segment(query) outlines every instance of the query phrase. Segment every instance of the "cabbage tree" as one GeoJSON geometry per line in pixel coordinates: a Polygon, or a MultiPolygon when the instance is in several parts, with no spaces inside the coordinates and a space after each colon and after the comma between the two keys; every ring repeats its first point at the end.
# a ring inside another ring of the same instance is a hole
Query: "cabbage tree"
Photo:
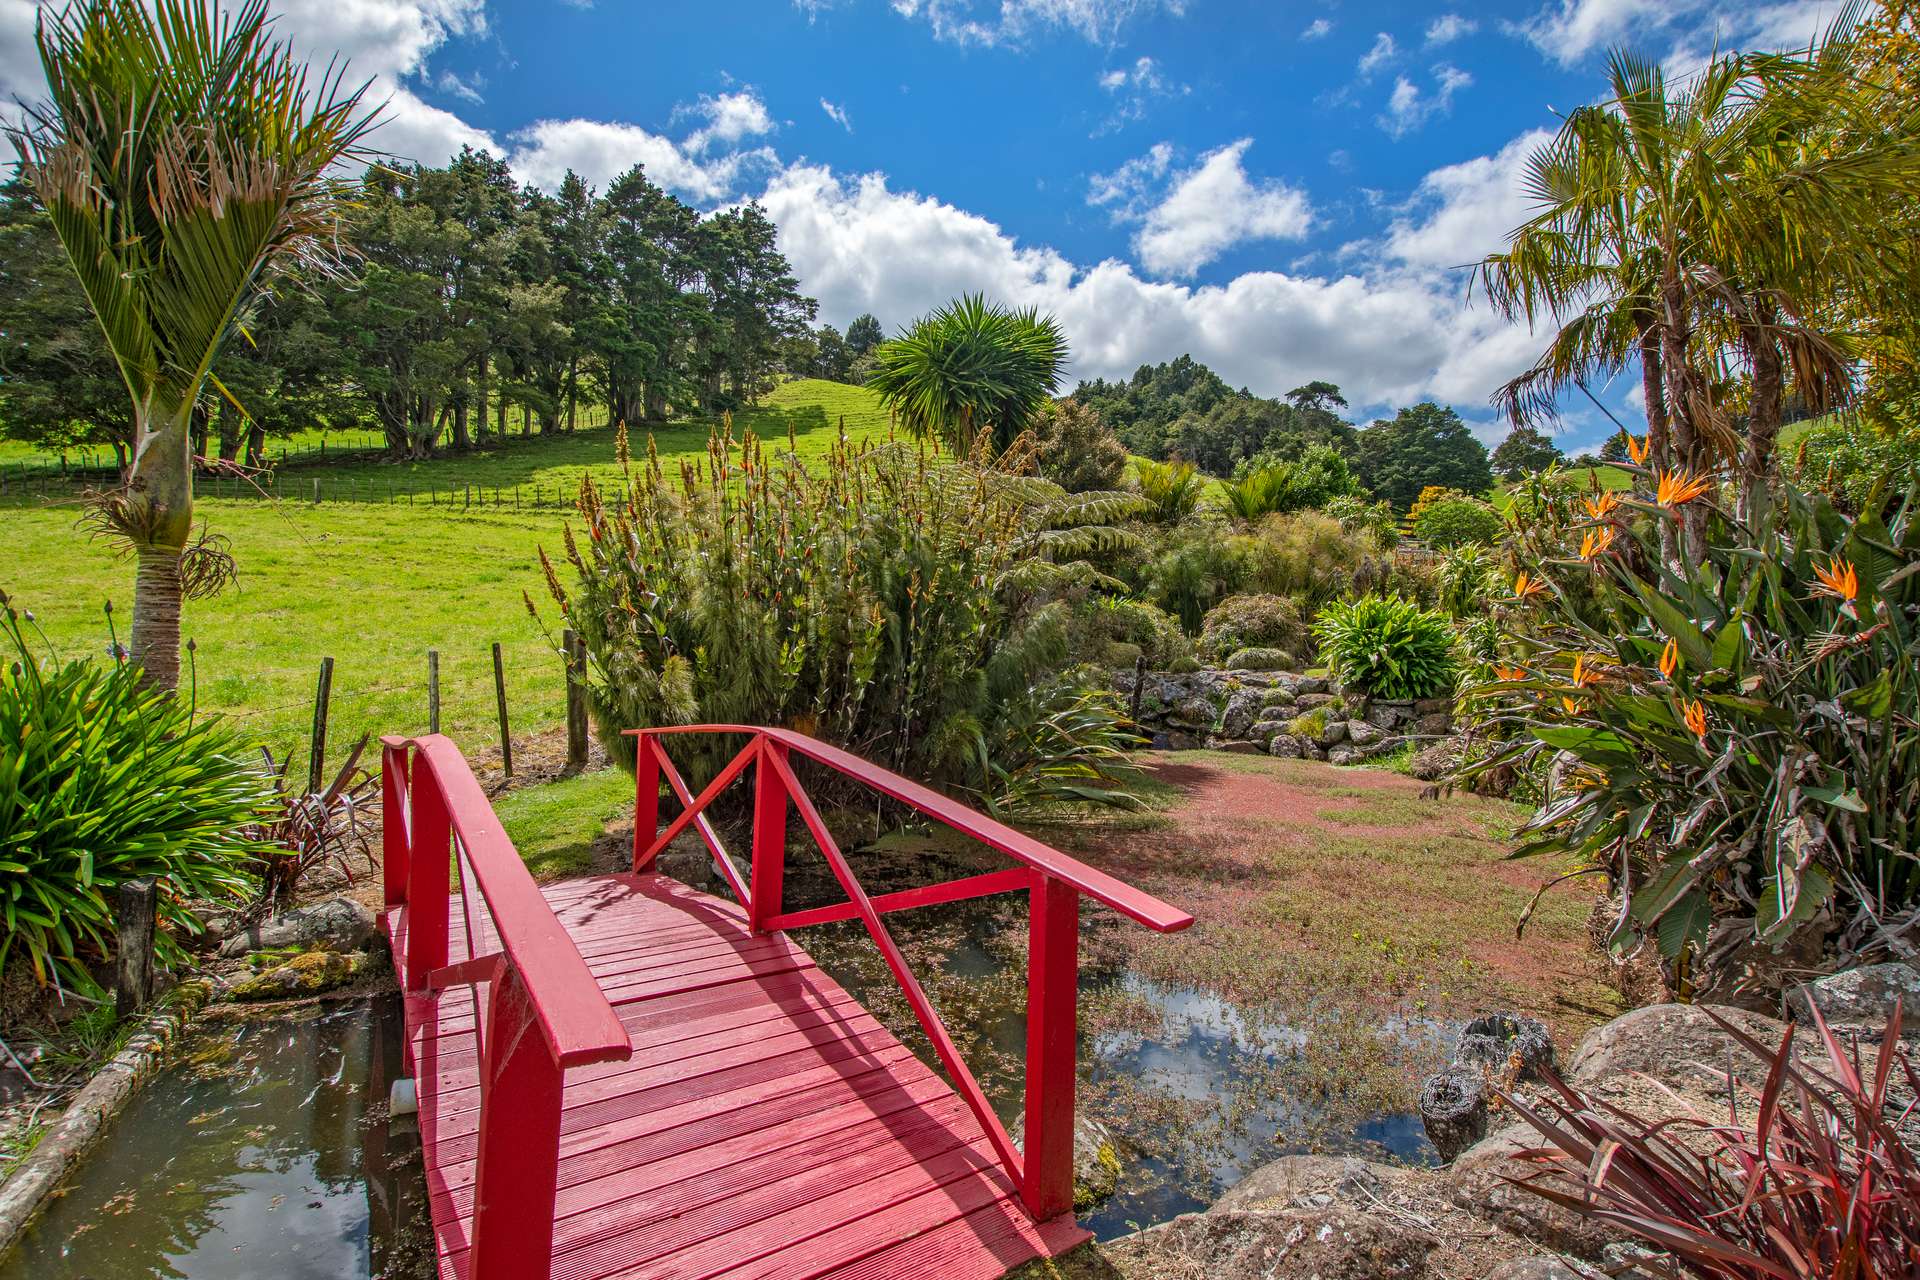
{"type": "Polygon", "coordinates": [[[333,66],[311,85],[307,69],[269,29],[265,0],[248,0],[227,10],[208,0],[94,0],[39,13],[35,37],[49,92],[12,134],[27,179],[52,221],[132,399],[135,457],[124,489],[97,496],[93,521],[127,547],[137,561],[132,648],[148,685],[170,689],[177,684],[180,612],[184,596],[217,588],[229,561],[203,538],[193,543],[191,417],[217,355],[271,274],[302,266],[328,271],[336,264],[344,186],[330,174],[336,163],[354,156],[372,117],[360,108],[365,87],[348,91],[333,66]]]}
{"type": "Polygon", "coordinates": [[[877,391],[892,414],[917,435],[936,437],[959,456],[969,453],[980,431],[991,429],[996,448],[1005,449],[1031,422],[1057,390],[1069,354],[1058,322],[1031,309],[1017,311],[968,294],[920,319],[905,334],[874,349],[874,367],[865,384],[877,391]]]}

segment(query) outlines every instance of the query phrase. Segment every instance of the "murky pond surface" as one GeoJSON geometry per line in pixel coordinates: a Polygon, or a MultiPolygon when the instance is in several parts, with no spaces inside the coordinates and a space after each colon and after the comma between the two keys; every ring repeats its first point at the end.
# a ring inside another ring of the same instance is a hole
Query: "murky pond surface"
{"type": "Polygon", "coordinates": [[[188,1034],[166,1070],[146,1084],[18,1250],[0,1268],[0,1280],[131,1280],[135,1277],[179,1277],[188,1280],[360,1280],[371,1277],[405,1280],[431,1275],[425,1220],[425,1195],[417,1144],[390,1130],[385,1115],[386,1081],[398,1070],[400,1039],[397,997],[325,1007],[295,1018],[204,1025],[188,1034]]]}
{"type": "MultiPolygon", "coordinates": [[[[1103,1240],[1207,1206],[1246,1173],[1285,1154],[1340,1152],[1421,1164],[1438,1162],[1417,1115],[1372,1104],[1379,1071],[1439,1059],[1455,1028],[1438,1024],[1362,1023],[1240,1007],[1202,991],[1157,982],[1122,967],[1103,967],[1083,931],[1079,1115],[1101,1123],[1113,1137],[1121,1167],[1116,1193],[1078,1216],[1103,1240]]],[[[886,918],[963,1054],[1010,1130],[1022,1114],[1026,1030],[1025,895],[1009,895],[892,914],[886,918]]],[[[858,922],[804,929],[798,936],[819,962],[929,1062],[935,1061],[893,979],[858,922]]],[[[871,893],[890,891],[894,857],[856,855],[856,871],[871,893]]],[[[803,875],[791,880],[808,906],[837,897],[837,891],[803,875]]],[[[915,880],[942,880],[982,868],[920,866],[915,880]]],[[[1083,930],[1115,925],[1101,907],[1083,912],[1083,930]]]]}

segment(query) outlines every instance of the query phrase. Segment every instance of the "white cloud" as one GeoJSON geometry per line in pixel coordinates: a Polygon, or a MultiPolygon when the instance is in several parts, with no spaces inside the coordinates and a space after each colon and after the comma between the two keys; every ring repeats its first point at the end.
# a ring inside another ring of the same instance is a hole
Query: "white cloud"
{"type": "Polygon", "coordinates": [[[1151,56],[1141,56],[1129,67],[1112,69],[1102,74],[1097,83],[1115,99],[1115,109],[1097,132],[1107,132],[1144,118],[1151,103],[1159,99],[1183,96],[1191,92],[1187,85],[1176,83],[1164,75],[1159,64],[1151,56]]]}
{"type": "Polygon", "coordinates": [[[1394,258],[1413,267],[1442,270],[1470,264],[1505,246],[1505,236],[1534,213],[1522,184],[1528,155],[1553,139],[1550,131],[1535,129],[1516,137],[1496,153],[1433,170],[1422,179],[1414,196],[1393,223],[1384,249],[1394,258]]]}
{"type": "Polygon", "coordinates": [[[1430,94],[1423,94],[1416,84],[1405,75],[1397,77],[1385,113],[1378,118],[1378,123],[1389,135],[1397,139],[1418,129],[1434,116],[1448,113],[1455,93],[1472,85],[1471,74],[1445,63],[1433,67],[1434,91],[1430,94]]]}
{"type": "Polygon", "coordinates": [[[1357,407],[1382,409],[1431,395],[1458,403],[1469,412],[1532,358],[1534,341],[1499,319],[1463,306],[1461,281],[1398,260],[1387,246],[1365,272],[1320,276],[1271,271],[1248,272],[1225,284],[1199,287],[1142,278],[1131,265],[1111,259],[1083,268],[1049,247],[1024,245],[991,221],[929,196],[891,190],[884,174],[840,176],[823,166],[799,164],[777,173],[761,198],[779,227],[780,244],[806,289],[820,300],[822,320],[841,325],[869,310],[890,327],[901,325],[961,292],[980,291],[1014,305],[1039,307],[1059,318],[1072,343],[1072,377],[1127,376],[1140,364],[1190,352],[1232,382],[1272,396],[1314,377],[1339,382],[1357,407]]]}
{"type": "Polygon", "coordinates": [[[1190,276],[1238,243],[1265,239],[1297,239],[1312,226],[1312,212],[1306,194],[1277,180],[1252,181],[1244,168],[1243,157],[1253,140],[1242,139],[1205,154],[1198,165],[1178,176],[1162,200],[1145,211],[1133,244],[1143,267],[1156,274],[1190,276]]]}
{"type": "Polygon", "coordinates": [[[827,116],[850,134],[854,131],[847,111],[844,105],[834,103],[822,96],[819,100],[820,107],[827,116]]]}
{"type": "Polygon", "coordinates": [[[1330,34],[1335,24],[1325,18],[1317,18],[1301,31],[1299,39],[1305,41],[1310,41],[1320,39],[1330,34]]]}
{"type": "Polygon", "coordinates": [[[603,189],[616,177],[636,164],[644,165],[651,181],[703,203],[724,199],[738,192],[741,178],[747,172],[772,170],[778,164],[772,149],[764,148],[703,158],[691,147],[631,124],[577,119],[543,120],[514,135],[515,146],[506,158],[517,176],[547,190],[556,189],[567,170],[571,169],[597,189],[603,189]]]}
{"type": "Polygon", "coordinates": [[[1115,222],[1140,218],[1149,195],[1170,170],[1174,152],[1171,144],[1163,141],[1154,145],[1145,154],[1128,160],[1111,173],[1093,175],[1089,182],[1088,203],[1095,206],[1111,206],[1115,222]]]}
{"type": "Polygon", "coordinates": [[[1425,42],[1428,47],[1438,47],[1475,32],[1478,28],[1478,22],[1455,13],[1446,13],[1433,20],[1426,29],[1425,42]]]}
{"type": "Polygon", "coordinates": [[[756,90],[749,87],[739,91],[714,95],[704,95],[694,104],[675,111],[676,118],[691,116],[704,119],[707,123],[687,136],[683,145],[688,152],[704,152],[716,143],[735,144],[746,138],[771,133],[775,127],[772,117],[756,90]]]}
{"type": "MultiPolygon", "coordinates": [[[[990,45],[1017,44],[1037,33],[1064,29],[1096,44],[1110,44],[1133,18],[1160,11],[1176,17],[1184,15],[1186,0],[996,0],[891,0],[891,8],[902,18],[926,21],[936,39],[965,44],[990,45]]],[[[827,6],[820,0],[795,0],[810,16],[827,6]]]]}
{"type": "Polygon", "coordinates": [[[1582,60],[1589,52],[1666,25],[1699,6],[1701,0],[1559,0],[1558,5],[1550,4],[1532,18],[1518,25],[1518,32],[1556,62],[1568,67],[1582,60]]]}
{"type": "Polygon", "coordinates": [[[465,78],[450,70],[443,70],[435,80],[435,86],[441,91],[471,103],[479,104],[484,101],[482,93],[486,83],[485,78],[476,72],[465,78]]]}
{"type": "Polygon", "coordinates": [[[1362,78],[1370,77],[1378,70],[1393,60],[1397,54],[1396,42],[1390,33],[1380,32],[1369,50],[1358,60],[1357,69],[1362,78]]]}

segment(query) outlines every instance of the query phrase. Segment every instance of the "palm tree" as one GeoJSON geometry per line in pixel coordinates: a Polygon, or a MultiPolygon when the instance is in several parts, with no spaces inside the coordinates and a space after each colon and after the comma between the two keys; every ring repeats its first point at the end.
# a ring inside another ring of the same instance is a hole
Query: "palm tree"
{"type": "Polygon", "coordinates": [[[1920,172],[1913,111],[1896,127],[1869,132],[1848,126],[1859,109],[1853,33],[1860,12],[1849,7],[1814,47],[1799,55],[1720,55],[1676,89],[1656,65],[1619,51],[1609,58],[1610,100],[1573,111],[1554,140],[1530,157],[1526,186],[1541,210],[1512,234],[1508,249],[1483,261],[1478,278],[1495,306],[1512,319],[1551,320],[1558,329],[1540,359],[1496,396],[1517,424],[1552,416],[1559,394],[1639,362],[1646,399],[1650,465],[1705,471],[1739,460],[1745,501],[1765,496],[1788,372],[1810,403],[1840,402],[1850,393],[1852,349],[1833,304],[1848,292],[1871,288],[1886,276],[1885,219],[1920,172]],[[1744,382],[1748,392],[1744,441],[1730,409],[1729,388],[1744,382]]]}
{"type": "Polygon", "coordinates": [[[865,384],[877,390],[890,411],[917,435],[936,437],[959,457],[973,450],[977,433],[991,429],[996,449],[1006,450],[1056,390],[1067,361],[1067,345],[1056,321],[1033,310],[1015,311],[968,294],[916,322],[905,335],[875,348],[873,370],[865,384]]]}
{"type": "Polygon", "coordinates": [[[345,91],[337,68],[330,67],[310,93],[306,68],[269,32],[265,0],[247,0],[230,13],[213,0],[159,0],[150,9],[139,0],[76,0],[56,15],[41,11],[35,35],[50,94],[12,135],[27,179],[46,208],[132,398],[135,456],[126,488],[97,498],[95,523],[121,540],[137,561],[131,648],[149,686],[176,686],[182,599],[217,588],[231,562],[203,535],[193,546],[191,416],[223,343],[256,301],[270,274],[304,266],[323,271],[335,268],[344,185],[329,174],[334,164],[354,155],[372,117],[359,109],[364,90],[345,91]]]}

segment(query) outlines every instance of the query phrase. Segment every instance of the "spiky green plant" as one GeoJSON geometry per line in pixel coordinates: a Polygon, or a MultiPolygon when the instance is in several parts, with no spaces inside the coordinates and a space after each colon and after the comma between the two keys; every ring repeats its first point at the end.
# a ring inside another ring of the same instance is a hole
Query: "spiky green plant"
{"type": "Polygon", "coordinates": [[[1064,334],[1052,316],[1042,317],[1036,309],[1016,310],[987,302],[982,295],[965,295],[919,320],[903,335],[876,348],[866,385],[877,391],[890,412],[917,435],[941,440],[956,457],[968,457],[980,432],[989,431],[997,449],[1008,448],[1056,392],[1069,355],[1064,334]]]}
{"type": "Polygon", "coordinates": [[[35,38],[49,89],[46,102],[27,107],[25,126],[12,132],[24,175],[51,218],[132,398],[135,455],[127,489],[100,497],[97,522],[125,545],[138,561],[131,646],[146,681],[168,690],[177,683],[180,609],[183,596],[217,587],[229,565],[217,544],[189,545],[193,523],[190,418],[216,357],[270,273],[301,266],[325,271],[335,262],[343,186],[329,172],[352,154],[372,119],[359,109],[364,90],[346,91],[335,68],[310,89],[307,70],[269,30],[265,0],[224,7],[211,0],[94,0],[39,11],[35,38]]]}
{"type": "Polygon", "coordinates": [[[250,763],[231,730],[164,692],[143,687],[131,665],[41,658],[29,645],[20,615],[0,592],[0,627],[17,656],[0,675],[0,837],[0,969],[24,961],[39,981],[91,992],[97,987],[89,967],[111,953],[117,886],[133,878],[154,877],[160,881],[158,955],[168,965],[182,958],[181,938],[203,928],[192,907],[207,902],[237,904],[246,897],[269,845],[250,836],[249,827],[270,815],[275,793],[268,774],[250,763]]]}
{"type": "Polygon", "coordinates": [[[1703,540],[1698,565],[1675,567],[1659,555],[1658,523],[1677,521],[1680,512],[1632,497],[1601,504],[1580,540],[1582,556],[1541,563],[1522,545],[1524,579],[1505,615],[1500,677],[1475,693],[1509,743],[1470,772],[1525,766],[1542,753],[1566,752],[1576,762],[1567,785],[1530,819],[1521,855],[1572,852],[1608,874],[1624,898],[1613,936],[1622,947],[1651,935],[1670,958],[1694,948],[1699,972],[1714,968],[1719,956],[1699,951],[1716,920],[1749,926],[1713,935],[1731,947],[1745,938],[1776,944],[1831,906],[1837,927],[1831,942],[1844,955],[1909,937],[1920,883],[1920,489],[1848,518],[1823,495],[1782,484],[1758,523],[1748,524],[1702,496],[1692,498],[1703,540]]]}
{"type": "Polygon", "coordinates": [[[1369,596],[1353,602],[1334,601],[1322,610],[1313,628],[1322,657],[1346,688],[1391,700],[1425,699],[1451,690],[1457,671],[1453,633],[1444,614],[1423,610],[1411,601],[1396,597],[1369,596]]]}
{"type": "Polygon", "coordinates": [[[1147,517],[1154,522],[1166,525],[1177,524],[1195,511],[1207,483],[1192,463],[1181,461],[1162,463],[1138,458],[1135,462],[1136,482],[1141,496],[1147,504],[1147,517]]]}

